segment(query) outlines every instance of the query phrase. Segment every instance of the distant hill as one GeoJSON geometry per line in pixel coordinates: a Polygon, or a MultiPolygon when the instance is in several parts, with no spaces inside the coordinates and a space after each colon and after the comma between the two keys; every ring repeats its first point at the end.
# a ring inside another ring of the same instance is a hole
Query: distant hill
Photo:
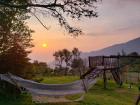
{"type": "Polygon", "coordinates": [[[106,55],[117,55],[118,53],[122,53],[122,50],[128,54],[132,52],[138,52],[140,55],[140,37],[129,41],[125,43],[118,44],[108,47],[104,48],[100,50],[94,51],[83,53],[81,54],[82,58],[84,58],[90,56],[106,55]]]}

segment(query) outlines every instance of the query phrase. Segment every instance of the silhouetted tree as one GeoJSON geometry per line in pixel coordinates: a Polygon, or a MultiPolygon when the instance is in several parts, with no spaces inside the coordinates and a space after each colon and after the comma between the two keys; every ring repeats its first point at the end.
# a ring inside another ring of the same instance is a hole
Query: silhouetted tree
{"type": "Polygon", "coordinates": [[[60,50],[58,51],[57,51],[53,54],[54,58],[55,56],[56,66],[58,66],[60,70],[62,68],[62,66],[64,59],[64,55],[62,51],[60,50]]]}
{"type": "MultiPolygon", "coordinates": [[[[29,29],[25,22],[25,20],[29,18],[28,14],[27,16],[28,11],[23,9],[13,8],[6,7],[1,5],[0,8],[0,69],[1,67],[0,71],[5,72],[10,72],[15,73],[20,75],[24,72],[25,66],[27,66],[29,63],[29,58],[27,57],[30,52],[25,49],[30,48],[33,46],[31,42],[32,41],[31,37],[31,33],[34,32],[30,29],[29,29]]],[[[0,1],[1,2],[5,1],[3,2],[9,3],[11,2],[15,4],[23,4],[26,2],[23,0],[19,1],[7,0],[2,0],[4,1],[0,1]]]]}
{"type": "Polygon", "coordinates": [[[65,72],[65,74],[66,76],[69,68],[68,67],[70,66],[70,62],[72,57],[72,55],[70,51],[66,49],[63,49],[62,52],[63,52],[64,60],[66,67],[65,72]]]}
{"type": "Polygon", "coordinates": [[[83,71],[84,65],[84,63],[82,59],[80,58],[76,59],[73,59],[71,63],[72,73],[73,75],[77,73],[78,71],[78,73],[81,77],[83,71]]]}
{"type": "Polygon", "coordinates": [[[137,52],[131,52],[131,53],[127,55],[129,56],[139,56],[139,53],[137,52]]]}
{"type": "Polygon", "coordinates": [[[69,70],[70,73],[71,71],[73,75],[77,73],[77,72],[79,73],[83,72],[81,71],[82,69],[80,68],[84,68],[84,63],[82,59],[80,57],[80,52],[78,48],[74,48],[72,49],[74,50],[70,51],[66,49],[63,49],[55,52],[53,55],[55,57],[56,65],[56,70],[59,71],[63,71],[64,69],[64,73],[66,76],[69,70]]]}
{"type": "Polygon", "coordinates": [[[53,55],[55,58],[56,63],[56,67],[60,68],[58,69],[60,70],[64,69],[65,71],[64,75],[65,74],[66,76],[69,69],[71,63],[72,55],[71,51],[67,50],[68,49],[64,49],[62,50],[56,51],[53,55]],[[63,67],[62,68],[62,66],[63,66],[63,67]]]}
{"type": "Polygon", "coordinates": [[[78,48],[73,48],[72,53],[72,58],[73,58],[71,62],[72,74],[76,73],[78,70],[78,73],[81,73],[81,68],[83,65],[83,61],[80,57],[80,52],[78,48]]]}
{"type": "Polygon", "coordinates": [[[69,25],[68,20],[67,22],[67,17],[71,17],[70,18],[79,20],[84,17],[90,18],[93,17],[97,17],[97,15],[95,3],[99,1],[100,0],[1,0],[0,2],[0,6],[3,7],[5,7],[11,10],[15,9],[15,8],[19,10],[25,10],[27,11],[36,17],[43,26],[47,29],[48,29],[39,18],[39,15],[44,15],[42,16],[47,17],[48,15],[52,16],[52,17],[57,19],[60,25],[61,26],[65,28],[68,32],[69,33],[71,33],[76,36],[77,35],[81,33],[81,30],[77,28],[75,28],[69,25]]]}
{"type": "Polygon", "coordinates": [[[47,64],[46,62],[40,62],[36,60],[32,63],[33,67],[33,70],[35,75],[42,75],[40,76],[45,75],[49,75],[51,71],[50,70],[50,69],[47,64]]]}
{"type": "Polygon", "coordinates": [[[78,48],[73,48],[72,53],[73,55],[73,59],[79,59],[80,57],[80,52],[78,48]]]}
{"type": "Polygon", "coordinates": [[[4,73],[9,72],[10,72],[17,75],[23,76],[27,75],[25,74],[28,70],[26,68],[29,64],[29,60],[30,60],[27,56],[30,52],[25,50],[24,48],[16,43],[12,46],[14,47],[12,47],[6,51],[7,52],[1,54],[0,59],[0,72],[4,73]]]}
{"type": "MultiPolygon", "coordinates": [[[[16,8],[11,8],[13,9],[4,6],[0,6],[0,53],[5,51],[10,48],[12,43],[13,43],[13,38],[16,36],[21,37],[18,39],[22,41],[19,43],[23,44],[24,47],[27,48],[31,47],[31,34],[32,30],[29,29],[25,22],[25,20],[29,18],[30,17],[26,14],[28,13],[27,10],[20,10],[16,8]]],[[[3,0],[6,2],[10,2],[14,0],[12,0],[3,0]]],[[[26,1],[22,0],[18,2],[22,3],[21,4],[25,2],[26,1]]],[[[16,0],[15,1],[17,4],[16,0]]]]}

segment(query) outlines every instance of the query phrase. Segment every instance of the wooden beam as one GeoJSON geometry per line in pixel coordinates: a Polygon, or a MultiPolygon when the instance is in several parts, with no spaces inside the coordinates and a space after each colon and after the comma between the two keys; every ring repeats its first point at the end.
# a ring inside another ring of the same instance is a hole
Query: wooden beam
{"type": "Polygon", "coordinates": [[[87,72],[82,75],[81,75],[80,79],[84,79],[86,75],[90,74],[95,68],[89,68],[91,69],[87,71],[87,72]]]}
{"type": "Polygon", "coordinates": [[[139,58],[140,60],[140,56],[128,56],[130,55],[126,56],[116,55],[112,55],[110,56],[103,56],[106,58],[119,58],[117,59],[122,58],[139,58]]]}

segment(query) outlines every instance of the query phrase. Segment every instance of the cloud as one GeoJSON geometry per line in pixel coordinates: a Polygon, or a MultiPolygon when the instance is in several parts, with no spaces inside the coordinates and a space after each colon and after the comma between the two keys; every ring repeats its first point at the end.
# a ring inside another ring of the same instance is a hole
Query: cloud
{"type": "Polygon", "coordinates": [[[108,35],[106,36],[112,35],[116,35],[120,34],[121,36],[121,34],[126,35],[130,35],[127,33],[135,34],[139,34],[140,32],[139,28],[140,30],[140,23],[136,22],[138,23],[126,24],[123,26],[121,26],[116,28],[112,28],[109,30],[104,30],[100,31],[96,32],[98,31],[95,32],[95,31],[87,33],[86,35],[93,36],[103,36],[108,35]]]}
{"type": "Polygon", "coordinates": [[[96,36],[113,35],[119,35],[123,34],[125,35],[132,34],[136,34],[140,33],[140,15],[139,10],[140,12],[140,0],[105,0],[107,1],[103,1],[102,5],[100,5],[99,11],[99,15],[100,15],[93,23],[93,25],[91,21],[88,25],[90,26],[88,33],[87,31],[87,35],[92,36],[96,36]]]}

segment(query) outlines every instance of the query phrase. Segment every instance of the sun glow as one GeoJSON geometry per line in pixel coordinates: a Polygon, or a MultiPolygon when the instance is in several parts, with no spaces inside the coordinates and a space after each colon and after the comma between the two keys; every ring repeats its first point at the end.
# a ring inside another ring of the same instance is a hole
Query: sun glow
{"type": "Polygon", "coordinates": [[[46,43],[43,43],[42,46],[43,48],[47,48],[48,47],[46,43]]]}

